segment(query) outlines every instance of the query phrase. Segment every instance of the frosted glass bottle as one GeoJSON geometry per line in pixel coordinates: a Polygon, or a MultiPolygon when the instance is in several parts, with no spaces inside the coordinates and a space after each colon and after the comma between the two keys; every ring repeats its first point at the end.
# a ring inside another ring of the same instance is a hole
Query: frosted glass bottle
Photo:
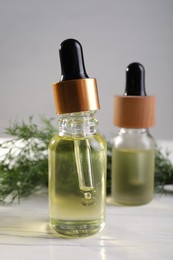
{"type": "Polygon", "coordinates": [[[136,62],[129,65],[126,70],[126,86],[124,96],[114,96],[114,125],[119,128],[118,134],[113,138],[112,147],[112,202],[124,205],[141,205],[149,203],[153,199],[154,189],[155,153],[155,141],[149,132],[149,128],[155,125],[155,96],[147,96],[145,89],[145,68],[139,63],[136,62]]]}
{"type": "Polygon", "coordinates": [[[154,191],[154,175],[155,153],[155,143],[154,139],[150,134],[148,129],[129,129],[121,128],[116,136],[113,140],[112,157],[112,197],[113,201],[119,204],[130,205],[142,205],[147,203],[151,201],[153,197],[154,191]]]}

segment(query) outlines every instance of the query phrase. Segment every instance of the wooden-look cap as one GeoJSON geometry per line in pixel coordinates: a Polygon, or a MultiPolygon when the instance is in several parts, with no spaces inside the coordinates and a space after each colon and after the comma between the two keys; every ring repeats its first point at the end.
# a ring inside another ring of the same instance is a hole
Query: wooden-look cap
{"type": "Polygon", "coordinates": [[[114,125],[118,127],[127,128],[147,128],[154,127],[155,125],[155,112],[156,100],[155,96],[115,96],[114,99],[114,125]]]}
{"type": "Polygon", "coordinates": [[[62,114],[69,113],[87,111],[96,110],[100,109],[99,99],[96,79],[92,78],[84,78],[86,79],[67,80],[63,81],[53,84],[54,97],[56,109],[56,113],[58,114],[62,114]]]}

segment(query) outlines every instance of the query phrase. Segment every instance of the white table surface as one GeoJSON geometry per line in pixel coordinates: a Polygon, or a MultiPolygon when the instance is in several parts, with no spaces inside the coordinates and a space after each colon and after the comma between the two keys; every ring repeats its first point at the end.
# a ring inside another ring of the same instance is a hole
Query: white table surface
{"type": "Polygon", "coordinates": [[[102,260],[113,259],[155,259],[173,259],[173,194],[168,195],[158,196],[148,205],[137,207],[120,207],[107,204],[107,217],[105,229],[101,232],[91,237],[79,239],[64,239],[56,237],[51,233],[48,224],[48,212],[47,193],[33,196],[21,201],[21,204],[14,204],[10,206],[0,206],[0,260],[10,260],[14,259],[19,260],[55,260],[72,260],[81,259],[85,260],[98,259],[102,260]]]}
{"type": "Polygon", "coordinates": [[[80,259],[85,260],[109,260],[113,259],[117,260],[121,259],[144,260],[142,259],[162,260],[173,259],[173,193],[172,191],[167,195],[157,195],[149,205],[134,207],[120,207],[111,205],[108,198],[106,209],[107,213],[105,230],[93,236],[80,239],[64,239],[55,237],[49,228],[48,223],[48,210],[47,193],[43,192],[39,194],[31,196],[29,198],[21,200],[20,204],[16,204],[0,206],[0,260],[76,260],[80,259]]]}

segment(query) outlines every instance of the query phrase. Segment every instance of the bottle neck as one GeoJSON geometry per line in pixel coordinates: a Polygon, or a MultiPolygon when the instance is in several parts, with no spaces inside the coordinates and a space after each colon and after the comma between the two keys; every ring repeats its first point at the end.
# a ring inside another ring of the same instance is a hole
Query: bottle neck
{"type": "Polygon", "coordinates": [[[58,121],[58,125],[59,135],[62,136],[79,137],[83,137],[90,136],[96,133],[96,128],[98,124],[98,122],[96,118],[95,117],[95,111],[88,111],[86,112],[82,112],[65,114],[61,115],[60,119],[58,121]]]}

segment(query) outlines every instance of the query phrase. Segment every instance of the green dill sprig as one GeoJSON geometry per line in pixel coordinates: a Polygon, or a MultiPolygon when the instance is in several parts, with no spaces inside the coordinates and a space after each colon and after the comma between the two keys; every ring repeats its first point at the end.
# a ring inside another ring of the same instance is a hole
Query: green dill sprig
{"type": "Polygon", "coordinates": [[[171,151],[167,151],[163,152],[162,149],[157,146],[156,148],[155,157],[155,186],[156,192],[164,192],[164,186],[167,185],[173,185],[173,165],[170,159],[169,160],[170,152],[171,151]]]}
{"type": "Polygon", "coordinates": [[[1,203],[5,201],[12,202],[16,199],[19,201],[21,197],[25,197],[38,190],[43,187],[47,187],[48,183],[48,165],[47,152],[48,144],[50,140],[55,132],[55,129],[52,123],[52,119],[41,118],[42,128],[40,128],[35,124],[33,123],[33,119],[34,118],[30,117],[28,123],[24,122],[14,122],[6,129],[5,133],[11,136],[12,138],[0,144],[1,153],[3,153],[0,159],[0,201],[1,203]]]}

